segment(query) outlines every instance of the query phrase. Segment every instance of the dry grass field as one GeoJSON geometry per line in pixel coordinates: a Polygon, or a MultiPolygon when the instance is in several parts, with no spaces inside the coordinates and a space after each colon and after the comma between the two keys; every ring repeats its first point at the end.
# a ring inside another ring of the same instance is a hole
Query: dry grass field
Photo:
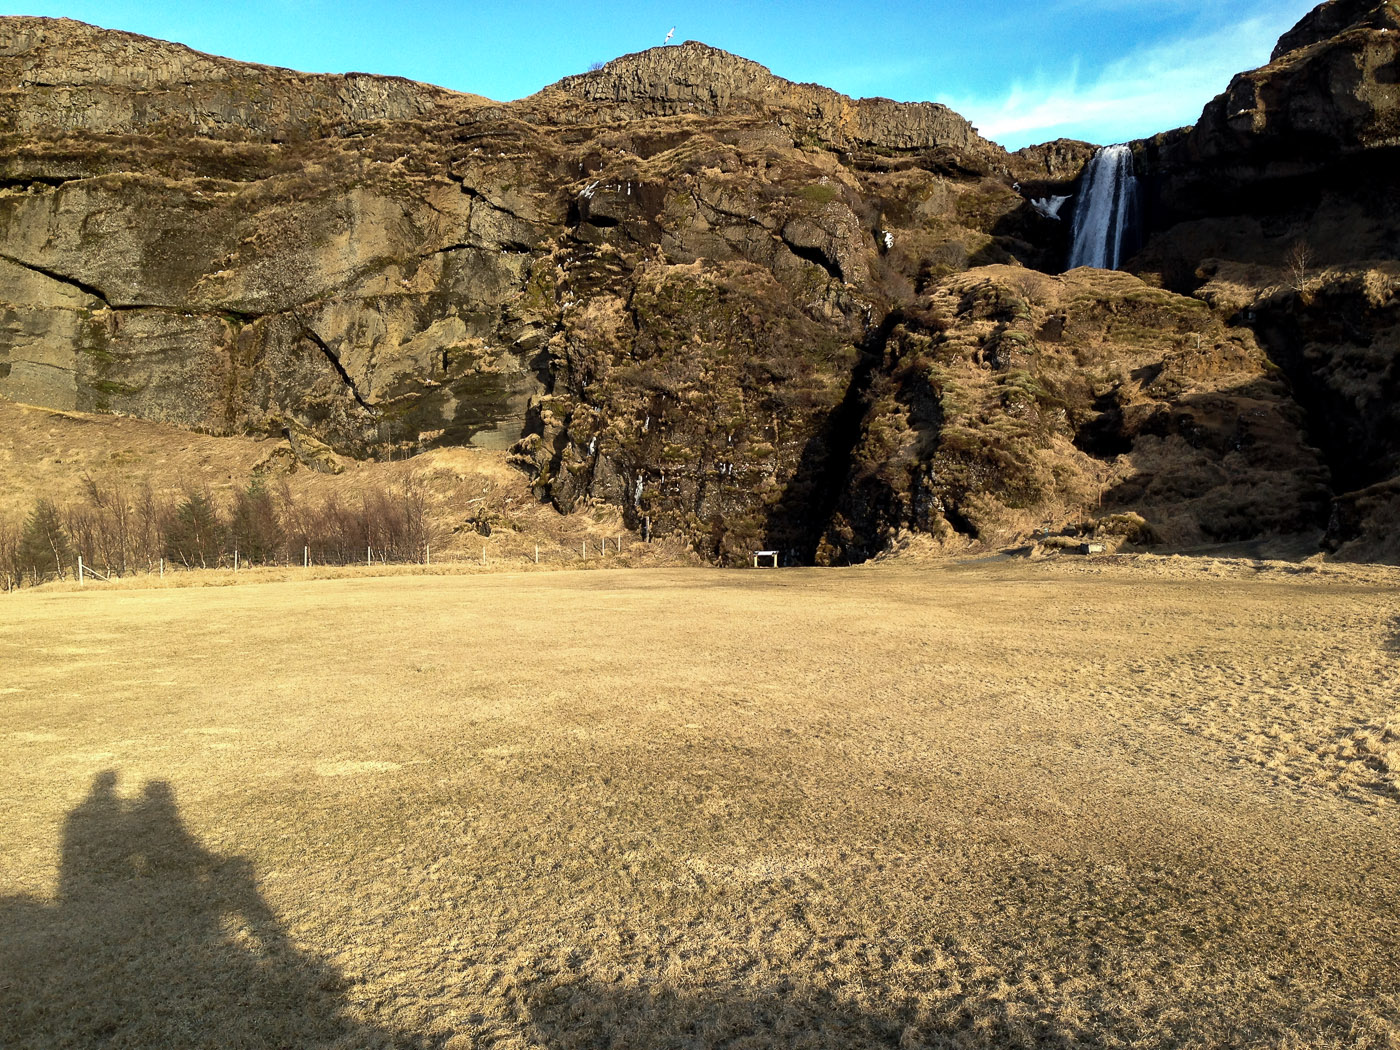
{"type": "Polygon", "coordinates": [[[349,1047],[644,1048],[1126,1046],[1397,1047],[1400,1038],[1400,571],[1177,558],[744,572],[680,570],[268,581],[202,589],[39,588],[0,599],[0,1044],[9,1047],[349,1047]]]}

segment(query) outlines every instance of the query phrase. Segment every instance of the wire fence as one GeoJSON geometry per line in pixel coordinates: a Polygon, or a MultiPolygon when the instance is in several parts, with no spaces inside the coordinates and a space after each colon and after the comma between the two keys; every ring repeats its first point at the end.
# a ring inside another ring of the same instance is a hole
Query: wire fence
{"type": "Polygon", "coordinates": [[[0,591],[11,591],[54,581],[71,580],[81,584],[145,576],[163,578],[168,574],[217,571],[250,572],[260,569],[381,568],[392,566],[518,568],[533,566],[553,568],[585,566],[615,560],[639,541],[625,533],[610,535],[595,534],[568,541],[527,542],[515,537],[504,543],[483,542],[480,546],[458,543],[435,549],[430,541],[415,550],[368,544],[352,553],[342,541],[321,541],[302,544],[299,552],[287,543],[274,550],[248,554],[236,546],[201,557],[156,555],[146,560],[130,559],[117,562],[74,551],[46,566],[8,566],[0,572],[0,591]]]}

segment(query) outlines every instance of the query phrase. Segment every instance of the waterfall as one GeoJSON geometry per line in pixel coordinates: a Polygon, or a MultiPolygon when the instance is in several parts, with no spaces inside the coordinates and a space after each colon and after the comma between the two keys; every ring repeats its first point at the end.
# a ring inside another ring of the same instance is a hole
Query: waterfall
{"type": "Polygon", "coordinates": [[[1117,270],[1122,259],[1138,247],[1139,198],[1131,150],[1127,145],[1114,145],[1098,149],[1082,175],[1072,227],[1072,242],[1067,265],[1068,270],[1082,265],[1117,270]]]}

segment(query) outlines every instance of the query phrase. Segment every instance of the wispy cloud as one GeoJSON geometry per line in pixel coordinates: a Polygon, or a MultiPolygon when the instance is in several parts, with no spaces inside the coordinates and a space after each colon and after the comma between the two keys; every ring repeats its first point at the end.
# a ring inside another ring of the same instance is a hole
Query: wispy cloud
{"type": "Polygon", "coordinates": [[[977,126],[983,135],[1011,148],[1062,136],[1104,143],[1122,141],[1195,122],[1206,102],[1226,88],[1232,76],[1247,65],[1264,63],[1284,26],[1277,17],[1259,16],[1191,38],[1183,38],[1127,53],[1090,78],[1082,77],[1077,61],[1068,74],[1053,80],[1042,76],[1028,82],[1017,82],[1000,98],[970,97],[948,100],[950,105],[977,126]]]}

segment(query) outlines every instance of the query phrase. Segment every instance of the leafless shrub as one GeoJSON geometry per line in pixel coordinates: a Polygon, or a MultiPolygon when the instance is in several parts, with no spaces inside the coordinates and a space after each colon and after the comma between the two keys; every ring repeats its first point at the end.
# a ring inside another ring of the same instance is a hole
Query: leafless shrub
{"type": "Polygon", "coordinates": [[[125,574],[136,556],[133,547],[133,529],[136,513],[131,501],[122,485],[115,480],[102,485],[89,475],[84,475],[85,506],[81,508],[85,533],[84,540],[79,542],[79,532],[71,530],[80,550],[88,552],[87,557],[92,564],[99,566],[107,573],[125,574]]]}
{"type": "Polygon", "coordinates": [[[147,571],[154,570],[164,548],[164,536],[161,525],[166,513],[165,509],[157,499],[150,485],[147,481],[137,494],[135,501],[135,518],[133,536],[133,556],[144,563],[147,571]]]}
{"type": "Polygon", "coordinates": [[[1306,239],[1301,238],[1293,242],[1286,256],[1286,264],[1291,286],[1295,292],[1302,294],[1307,288],[1312,276],[1313,254],[1310,244],[1306,239]]]}
{"type": "Polygon", "coordinates": [[[0,590],[9,591],[18,587],[20,582],[20,572],[18,556],[19,528],[6,517],[0,516],[0,590]]]}
{"type": "Polygon", "coordinates": [[[191,491],[175,499],[161,499],[147,483],[133,493],[117,482],[85,477],[82,497],[60,507],[44,499],[25,526],[0,518],[0,591],[68,572],[79,555],[87,567],[107,576],[155,570],[162,558],[167,568],[209,568],[231,563],[236,551],[240,564],[299,564],[304,559],[322,565],[363,564],[368,558],[378,562],[421,562],[443,538],[432,517],[429,487],[416,479],[397,486],[366,489],[354,503],[333,492],[318,500],[296,496],[285,480],[274,492],[258,479],[222,506],[205,490],[191,491]]]}

